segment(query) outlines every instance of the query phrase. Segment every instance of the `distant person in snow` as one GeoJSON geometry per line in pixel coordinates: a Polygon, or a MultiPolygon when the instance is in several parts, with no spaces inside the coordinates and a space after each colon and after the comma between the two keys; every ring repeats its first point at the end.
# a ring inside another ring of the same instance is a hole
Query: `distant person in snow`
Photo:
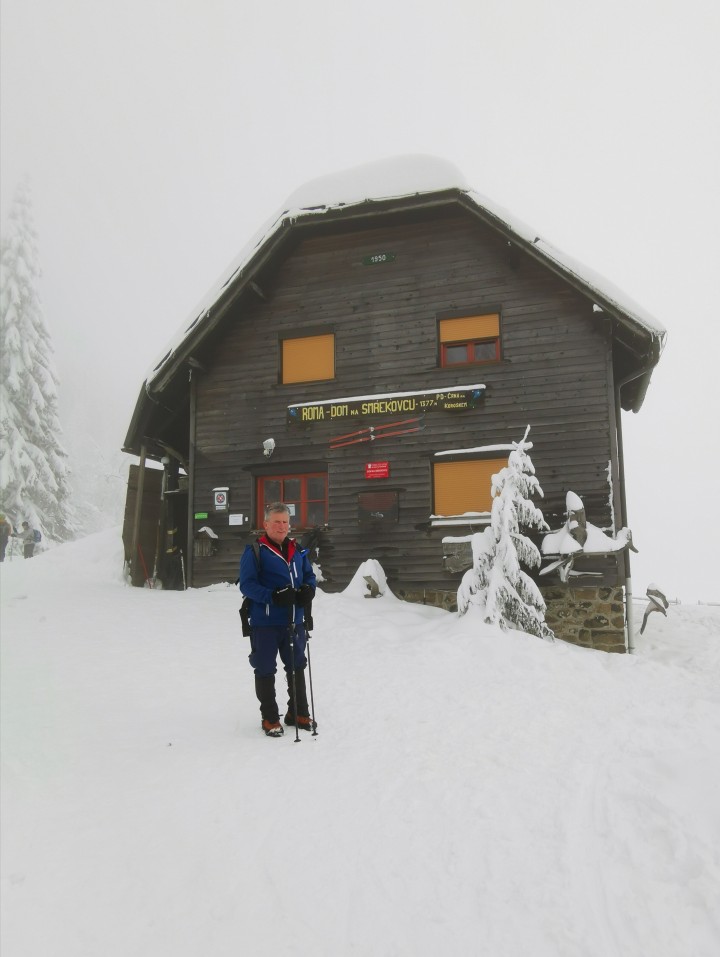
{"type": "Polygon", "coordinates": [[[8,540],[13,533],[13,529],[11,524],[4,513],[0,513],[0,562],[4,562],[8,540]]]}
{"type": "Polygon", "coordinates": [[[37,532],[31,527],[27,521],[22,522],[22,531],[19,533],[23,543],[23,555],[25,559],[33,557],[36,544],[38,540],[37,532]]]}
{"type": "Polygon", "coordinates": [[[239,588],[249,600],[251,654],[249,660],[255,674],[255,692],[260,703],[261,725],[266,735],[277,738],[283,734],[275,693],[275,680],[278,653],[284,665],[288,686],[288,709],[284,719],[284,724],[294,726],[297,717],[297,728],[312,731],[314,727],[309,714],[305,680],[307,633],[305,627],[305,612],[309,612],[316,587],[316,579],[306,552],[290,536],[290,513],[286,504],[274,503],[266,507],[263,525],[265,532],[255,544],[246,546],[240,561],[239,588]],[[291,636],[294,647],[294,661],[291,661],[291,636]],[[293,684],[296,698],[293,702],[293,684]]]}

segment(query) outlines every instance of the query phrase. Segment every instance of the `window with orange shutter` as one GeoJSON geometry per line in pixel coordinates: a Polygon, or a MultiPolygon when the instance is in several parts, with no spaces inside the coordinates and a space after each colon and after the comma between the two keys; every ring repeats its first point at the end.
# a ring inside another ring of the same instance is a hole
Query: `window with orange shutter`
{"type": "Polygon", "coordinates": [[[501,459],[481,459],[434,463],[434,494],[433,513],[440,516],[461,515],[468,512],[478,513],[490,512],[492,505],[492,496],[491,492],[492,476],[507,465],[507,458],[501,459]]]}
{"type": "Polygon", "coordinates": [[[281,383],[286,384],[327,380],[335,378],[335,338],[333,333],[281,340],[281,383]]]}
{"type": "Polygon", "coordinates": [[[444,367],[448,366],[476,364],[500,359],[500,318],[498,313],[439,319],[439,327],[440,365],[444,367]]]}

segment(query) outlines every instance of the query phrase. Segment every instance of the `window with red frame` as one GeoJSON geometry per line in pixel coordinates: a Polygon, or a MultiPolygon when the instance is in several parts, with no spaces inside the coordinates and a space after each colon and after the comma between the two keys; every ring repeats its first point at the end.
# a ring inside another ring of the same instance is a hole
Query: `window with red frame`
{"type": "Polygon", "coordinates": [[[442,367],[455,365],[481,363],[500,359],[500,338],[499,317],[497,313],[440,319],[439,324],[440,363],[442,367]]]}
{"type": "Polygon", "coordinates": [[[262,476],[257,479],[258,527],[262,527],[265,506],[280,501],[291,509],[291,527],[296,528],[305,528],[328,523],[328,482],[326,473],[292,473],[285,475],[262,476]]]}

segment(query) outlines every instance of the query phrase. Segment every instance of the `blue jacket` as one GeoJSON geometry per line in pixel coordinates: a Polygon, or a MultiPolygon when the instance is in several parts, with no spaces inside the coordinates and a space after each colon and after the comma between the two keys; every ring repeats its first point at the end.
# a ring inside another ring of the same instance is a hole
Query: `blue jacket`
{"type": "MultiPolygon", "coordinates": [[[[287,540],[287,560],[279,547],[263,535],[259,541],[259,569],[252,545],[247,545],[240,559],[239,584],[241,592],[250,599],[250,619],[252,626],[289,626],[290,608],[275,605],[272,601],[272,590],[289,585],[296,589],[305,584],[310,584],[315,590],[316,580],[306,550],[302,550],[293,539],[287,540]]],[[[294,620],[296,624],[304,622],[304,611],[302,606],[294,606],[294,620]]]]}

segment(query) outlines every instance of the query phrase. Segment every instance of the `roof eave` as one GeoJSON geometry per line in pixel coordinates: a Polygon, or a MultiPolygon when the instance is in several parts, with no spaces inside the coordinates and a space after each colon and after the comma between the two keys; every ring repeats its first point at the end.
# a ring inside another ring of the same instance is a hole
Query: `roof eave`
{"type": "Polygon", "coordinates": [[[599,288],[573,271],[537,245],[539,237],[531,240],[523,236],[500,216],[480,204],[469,193],[462,191],[461,203],[515,245],[587,297],[645,341],[649,350],[656,356],[655,363],[658,361],[666,335],[665,331],[655,330],[611,298],[599,288]]]}

